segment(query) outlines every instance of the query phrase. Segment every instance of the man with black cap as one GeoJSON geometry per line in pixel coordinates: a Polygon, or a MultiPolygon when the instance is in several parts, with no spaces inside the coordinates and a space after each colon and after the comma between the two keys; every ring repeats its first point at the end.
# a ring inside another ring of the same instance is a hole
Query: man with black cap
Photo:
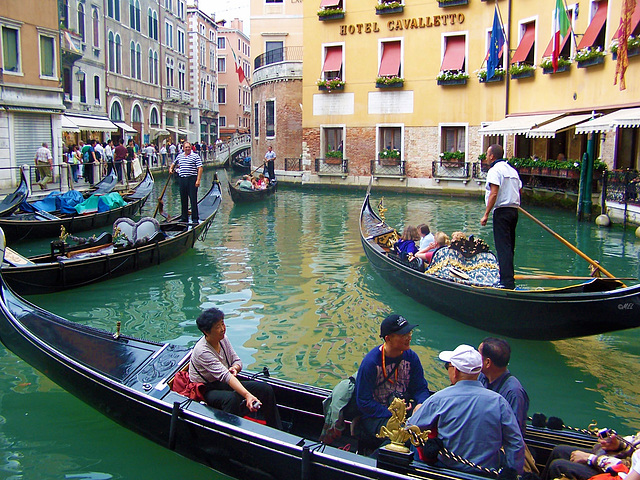
{"type": "Polygon", "coordinates": [[[429,396],[428,386],[419,357],[410,347],[412,332],[416,325],[411,324],[403,317],[394,313],[386,317],[380,326],[380,336],[383,340],[383,344],[376,347],[365,356],[358,371],[356,379],[356,395],[357,405],[362,415],[360,419],[360,437],[369,441],[372,445],[382,443],[375,436],[391,417],[388,407],[394,397],[403,398],[408,405],[410,401],[420,406],[429,396]]]}
{"type": "MultiPolygon", "coordinates": [[[[448,450],[482,467],[497,469],[503,466],[511,467],[522,475],[524,462],[524,442],[517,421],[509,404],[501,395],[484,387],[477,379],[482,367],[482,356],[472,346],[461,345],[452,351],[442,351],[438,357],[444,362],[452,385],[432,395],[416,410],[407,423],[425,429],[437,428],[438,436],[448,450]],[[501,448],[505,449],[502,459],[501,448]]],[[[478,474],[478,470],[440,455],[439,462],[447,467],[478,474]]]]}

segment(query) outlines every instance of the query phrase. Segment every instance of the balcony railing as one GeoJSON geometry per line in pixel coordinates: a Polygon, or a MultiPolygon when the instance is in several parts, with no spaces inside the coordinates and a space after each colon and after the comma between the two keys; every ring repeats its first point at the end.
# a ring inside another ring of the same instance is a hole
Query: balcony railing
{"type": "Polygon", "coordinates": [[[348,173],[348,159],[344,158],[343,159],[333,158],[315,158],[315,172],[321,175],[330,175],[346,177],[348,173]]]}
{"type": "Polygon", "coordinates": [[[165,87],[165,99],[171,101],[180,101],[181,99],[181,92],[177,88],[171,87],[165,87]]]}
{"type": "Polygon", "coordinates": [[[403,159],[380,159],[371,161],[371,174],[376,177],[396,177],[400,178],[405,176],[405,163],[403,159]]]}
{"type": "Polygon", "coordinates": [[[183,103],[189,103],[191,99],[191,93],[186,91],[182,91],[181,94],[181,99],[183,103]]]}
{"type": "Polygon", "coordinates": [[[303,53],[303,46],[297,47],[285,47],[269,51],[256,57],[254,61],[254,70],[255,70],[264,66],[280,62],[289,61],[302,61],[303,53]]]}
{"type": "Polygon", "coordinates": [[[284,167],[285,171],[302,171],[302,160],[301,156],[296,158],[285,158],[284,161],[284,167]]]}
{"type": "Polygon", "coordinates": [[[443,161],[439,160],[432,163],[432,167],[433,177],[436,179],[453,179],[468,180],[470,172],[470,164],[463,161],[443,161]]]}
{"type": "Polygon", "coordinates": [[[473,163],[473,178],[477,181],[486,181],[487,173],[489,169],[490,165],[484,164],[480,162],[475,162],[477,163],[473,163]]]}

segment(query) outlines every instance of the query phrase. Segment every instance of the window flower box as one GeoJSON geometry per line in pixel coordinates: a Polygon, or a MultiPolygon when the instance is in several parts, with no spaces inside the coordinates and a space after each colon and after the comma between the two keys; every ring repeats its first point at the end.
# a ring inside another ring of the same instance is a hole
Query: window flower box
{"type": "Polygon", "coordinates": [[[324,80],[320,79],[316,83],[318,87],[318,90],[330,92],[336,90],[344,90],[345,82],[337,77],[333,79],[324,80]]]}
{"type": "MultiPolygon", "coordinates": [[[[627,55],[628,57],[632,57],[640,55],[640,47],[635,47],[633,48],[628,48],[627,55]]],[[[612,52],[612,60],[617,60],[617,50],[616,52],[612,52]]]]}
{"type": "Polygon", "coordinates": [[[438,85],[444,85],[442,86],[451,85],[463,85],[467,83],[469,76],[466,72],[462,71],[457,71],[450,70],[446,71],[441,71],[439,75],[436,77],[438,85]]]}
{"type": "Polygon", "coordinates": [[[395,166],[399,165],[401,155],[399,150],[387,148],[387,149],[383,150],[378,154],[378,158],[382,166],[395,166]]]}
{"type": "Polygon", "coordinates": [[[326,21],[338,19],[343,19],[345,15],[344,9],[324,9],[318,10],[317,14],[319,21],[326,21]]]}
{"type": "Polygon", "coordinates": [[[484,68],[477,71],[477,76],[480,83],[484,83],[503,82],[505,75],[505,70],[502,68],[496,68],[493,77],[487,81],[487,70],[484,68]]]}
{"type": "MultiPolygon", "coordinates": [[[[565,72],[570,70],[571,62],[570,60],[563,57],[558,57],[558,64],[557,69],[555,73],[565,72]]],[[[553,74],[553,63],[551,57],[545,57],[541,62],[540,66],[543,70],[543,74],[553,74]]]]}
{"type": "Polygon", "coordinates": [[[379,76],[376,80],[376,85],[375,83],[376,88],[402,88],[404,84],[404,80],[402,77],[394,76],[379,76]]]}
{"type": "Polygon", "coordinates": [[[524,78],[533,77],[535,72],[535,66],[520,62],[514,64],[509,68],[509,72],[512,79],[520,79],[524,78]]]}
{"type": "MultiPolygon", "coordinates": [[[[640,37],[635,37],[632,35],[628,37],[627,44],[627,56],[629,57],[636,56],[640,54],[640,37]]],[[[612,54],[612,59],[617,61],[618,46],[619,44],[616,38],[612,43],[610,47],[610,51],[612,54]]]]}
{"type": "Polygon", "coordinates": [[[404,9],[404,5],[397,1],[386,2],[384,0],[375,6],[375,10],[376,15],[384,15],[389,14],[402,13],[404,9]]]}
{"type": "Polygon", "coordinates": [[[442,8],[450,7],[455,6],[467,5],[469,2],[469,0],[438,0],[438,6],[442,8]]]}
{"type": "Polygon", "coordinates": [[[576,53],[575,58],[578,64],[578,68],[586,68],[592,66],[598,65],[604,63],[604,57],[606,54],[599,46],[595,49],[588,47],[581,50],[576,53]]]}

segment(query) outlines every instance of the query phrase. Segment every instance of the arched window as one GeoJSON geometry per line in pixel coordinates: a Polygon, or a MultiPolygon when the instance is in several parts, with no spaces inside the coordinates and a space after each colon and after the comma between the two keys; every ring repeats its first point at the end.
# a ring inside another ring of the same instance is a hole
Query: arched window
{"type": "Polygon", "coordinates": [[[149,79],[149,83],[155,83],[154,80],[154,71],[153,56],[153,52],[150,48],[148,55],[148,61],[149,79]]]}
{"type": "Polygon", "coordinates": [[[70,26],[69,19],[69,4],[68,0],[63,0],[62,4],[63,24],[64,28],[69,29],[69,24],[70,26]]]}
{"type": "Polygon", "coordinates": [[[154,84],[158,85],[159,83],[159,68],[158,53],[154,51],[154,60],[153,58],[154,63],[153,67],[154,75],[154,84]]]}
{"type": "Polygon", "coordinates": [[[155,11],[153,11],[153,39],[157,41],[158,39],[158,19],[157,12],[155,11]]]}
{"type": "Polygon", "coordinates": [[[110,119],[114,121],[123,121],[122,108],[119,102],[115,101],[112,105],[111,107],[110,114],[110,119]]]}
{"type": "Polygon", "coordinates": [[[166,70],[167,76],[166,81],[166,85],[170,87],[173,87],[174,83],[174,62],[172,58],[171,57],[167,57],[166,62],[166,70]]]}
{"type": "Polygon", "coordinates": [[[130,77],[132,78],[136,78],[136,58],[135,43],[131,40],[130,47],[130,77]]]}
{"type": "Polygon", "coordinates": [[[93,37],[93,47],[97,49],[100,45],[99,38],[99,17],[97,9],[93,9],[92,17],[93,37]]]}
{"type": "Polygon", "coordinates": [[[154,38],[153,35],[153,22],[152,11],[150,7],[148,10],[148,37],[150,38],[154,38]]]}
{"type": "Polygon", "coordinates": [[[152,108],[150,114],[150,124],[153,125],[159,125],[159,117],[158,112],[156,108],[152,108]]]}
{"type": "Polygon", "coordinates": [[[114,0],[115,19],[116,21],[120,21],[120,0],[114,0]]]}
{"type": "Polygon", "coordinates": [[[85,15],[84,8],[83,4],[79,3],[78,6],[78,31],[81,37],[83,42],[85,42],[85,15]]]}
{"type": "Polygon", "coordinates": [[[122,72],[122,46],[120,36],[118,33],[115,38],[115,72],[121,74],[122,72]]]}
{"type": "Polygon", "coordinates": [[[134,0],[129,0],[129,6],[130,24],[130,28],[135,29],[135,7],[134,0]]]}
{"type": "Polygon", "coordinates": [[[94,77],[94,94],[95,104],[100,106],[101,102],[100,78],[97,74],[94,77]]]}
{"type": "Polygon", "coordinates": [[[139,33],[141,30],[141,9],[139,0],[136,0],[135,5],[135,18],[136,22],[135,24],[135,28],[139,33]]]}
{"type": "Polygon", "coordinates": [[[142,121],[142,113],[140,108],[139,105],[135,105],[132,112],[132,122],[137,122],[141,123],[142,121]]]}
{"type": "Polygon", "coordinates": [[[115,40],[113,32],[109,31],[108,36],[108,70],[115,73],[115,40]]]}
{"type": "Polygon", "coordinates": [[[143,79],[142,78],[141,55],[141,47],[139,43],[136,46],[136,78],[139,80],[143,79]]]}

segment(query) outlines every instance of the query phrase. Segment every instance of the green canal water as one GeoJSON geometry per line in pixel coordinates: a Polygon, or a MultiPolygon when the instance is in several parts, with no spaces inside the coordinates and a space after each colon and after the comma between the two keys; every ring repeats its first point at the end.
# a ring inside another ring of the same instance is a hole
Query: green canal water
{"type": "MultiPolygon", "coordinates": [[[[329,387],[356,371],[363,354],[378,343],[379,321],[390,312],[400,313],[418,326],[413,337],[414,348],[421,357],[430,386],[439,390],[448,384],[446,373],[437,359],[438,352],[465,343],[477,346],[488,333],[455,322],[406,297],[382,280],[369,266],[359,241],[358,218],[364,192],[312,191],[282,187],[275,197],[259,205],[234,206],[225,190],[222,206],[205,240],[179,259],[135,274],[64,293],[29,297],[30,301],[72,320],[112,331],[120,319],[124,334],[191,346],[200,337],[194,321],[201,310],[215,306],[226,312],[227,331],[247,369],[260,370],[264,365],[277,377],[329,387]]],[[[125,479],[226,478],[185,459],[122,428],[74,398],[11,353],[0,347],[0,479],[125,479]]],[[[597,336],[552,342],[510,340],[513,351],[510,367],[528,391],[531,401],[530,413],[540,412],[561,417],[567,425],[586,427],[592,420],[626,434],[640,429],[640,329],[597,336]]],[[[618,276],[638,277],[640,245],[629,228],[599,229],[591,224],[578,224],[571,212],[528,207],[528,211],[618,276]]],[[[486,239],[492,245],[491,227],[478,224],[484,210],[482,200],[391,194],[384,197],[388,222],[400,229],[406,224],[428,222],[434,230],[461,230],[486,239]]],[[[516,273],[535,274],[588,275],[587,264],[532,222],[521,215],[516,250],[516,273]]],[[[48,250],[47,240],[12,245],[26,256],[48,250]]],[[[165,210],[174,214],[179,211],[178,187],[171,184],[165,197],[165,210]]],[[[159,176],[153,197],[148,202],[143,213],[151,214],[167,177],[159,176]]],[[[213,172],[207,171],[202,185],[209,185],[213,172]]],[[[374,202],[383,195],[373,189],[374,202]]]]}

